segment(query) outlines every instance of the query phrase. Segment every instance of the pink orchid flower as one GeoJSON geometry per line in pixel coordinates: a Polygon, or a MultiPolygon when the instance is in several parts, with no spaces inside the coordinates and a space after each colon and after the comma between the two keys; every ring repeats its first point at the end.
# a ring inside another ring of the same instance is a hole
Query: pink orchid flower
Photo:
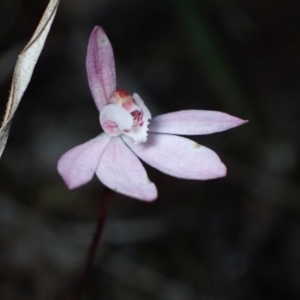
{"type": "Polygon", "coordinates": [[[223,131],[240,125],[246,122],[240,119],[221,112],[213,111],[191,110],[180,111],[157,116],[150,121],[152,115],[138,94],[129,95],[126,91],[116,88],[116,80],[114,59],[112,47],[103,29],[97,26],[91,34],[88,45],[86,64],[89,85],[95,102],[100,114],[100,123],[104,132],[95,138],[70,150],[62,156],[58,162],[58,171],[70,189],[76,188],[90,181],[95,174],[104,185],[115,191],[134,198],[147,201],[152,201],[157,198],[157,190],[155,184],[148,179],[147,174],[139,158],[153,167],[165,173],[179,178],[205,180],[226,176],[226,168],[215,152],[186,138],[173,135],[193,135],[208,134],[223,131]]]}

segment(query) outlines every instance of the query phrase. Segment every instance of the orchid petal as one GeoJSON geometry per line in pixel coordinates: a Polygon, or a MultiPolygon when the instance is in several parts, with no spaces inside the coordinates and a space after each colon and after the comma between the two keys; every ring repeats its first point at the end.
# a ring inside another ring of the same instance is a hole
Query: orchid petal
{"type": "Polygon", "coordinates": [[[100,26],[96,26],[92,32],[89,40],[87,52],[86,65],[88,80],[89,84],[94,100],[99,111],[100,111],[103,106],[108,103],[109,98],[116,89],[116,80],[115,67],[112,47],[109,40],[104,31],[100,26]]]}
{"type": "Polygon", "coordinates": [[[149,201],[155,200],[157,196],[157,190],[155,185],[148,179],[147,174],[141,162],[119,137],[111,138],[111,142],[107,146],[103,154],[100,159],[96,174],[102,183],[111,189],[128,196],[142,200],[149,201]]]}
{"type": "Polygon", "coordinates": [[[202,146],[191,140],[181,137],[165,134],[149,134],[147,143],[143,143],[136,145],[131,140],[124,136],[122,137],[125,142],[132,150],[135,154],[145,162],[155,168],[165,173],[179,178],[204,180],[226,176],[226,168],[225,166],[215,152],[206,147],[202,146]]]}
{"type": "Polygon", "coordinates": [[[61,175],[69,189],[76,188],[90,181],[95,173],[100,157],[111,138],[104,133],[91,140],[83,144],[79,145],[65,153],[60,159],[57,166],[59,174],[61,175]]]}
{"type": "Polygon", "coordinates": [[[224,131],[229,129],[243,124],[248,121],[243,120],[222,112],[215,111],[193,110],[184,110],[182,111],[174,112],[161,115],[156,117],[151,120],[149,127],[149,132],[162,133],[177,134],[188,135],[192,135],[211,134],[211,133],[224,131]]]}

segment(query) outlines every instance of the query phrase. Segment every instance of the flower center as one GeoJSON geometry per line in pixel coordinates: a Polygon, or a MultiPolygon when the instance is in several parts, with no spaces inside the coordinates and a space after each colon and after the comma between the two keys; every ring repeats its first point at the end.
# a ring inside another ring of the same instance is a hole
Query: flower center
{"type": "Polygon", "coordinates": [[[103,129],[108,135],[113,136],[119,136],[123,134],[127,135],[133,139],[135,143],[145,142],[147,139],[147,135],[149,120],[151,116],[150,112],[138,94],[133,94],[132,96],[125,91],[121,89],[117,89],[108,100],[108,104],[103,107],[100,113],[100,122],[103,129]]]}

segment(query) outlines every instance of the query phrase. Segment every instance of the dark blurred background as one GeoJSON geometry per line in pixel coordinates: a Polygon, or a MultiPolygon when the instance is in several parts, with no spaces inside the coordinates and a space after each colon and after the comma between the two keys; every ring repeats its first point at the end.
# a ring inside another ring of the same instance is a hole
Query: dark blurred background
{"type": "MultiPolygon", "coordinates": [[[[0,163],[0,300],[35,300],[70,299],[77,285],[96,222],[96,209],[104,189],[97,179],[78,190],[68,191],[56,170],[57,159],[67,150],[100,134],[98,114],[88,87],[85,69],[85,56],[89,35],[96,24],[105,29],[114,49],[119,87],[140,94],[154,115],[184,109],[203,109],[223,111],[250,121],[247,125],[222,133],[192,138],[198,142],[216,150],[228,168],[228,177],[211,181],[189,181],[172,178],[146,166],[149,176],[157,185],[160,197],[151,205],[118,194],[112,199],[103,238],[90,278],[85,299],[121,300],[154,299],[165,300],[300,299],[300,141],[299,137],[300,117],[300,9],[298,0],[159,0],[62,0],[44,49],[38,62],[31,81],[14,119],[8,143],[0,163]]],[[[0,0],[0,98],[2,115],[8,97],[13,69],[18,55],[33,33],[48,2],[44,0],[0,0]]]]}

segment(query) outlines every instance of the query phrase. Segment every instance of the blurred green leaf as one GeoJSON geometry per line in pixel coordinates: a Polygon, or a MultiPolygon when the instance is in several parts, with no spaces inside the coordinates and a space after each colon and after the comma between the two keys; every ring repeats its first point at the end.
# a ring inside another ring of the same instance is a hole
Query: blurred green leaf
{"type": "Polygon", "coordinates": [[[254,112],[249,104],[249,100],[241,86],[234,69],[228,58],[222,45],[218,39],[218,34],[214,32],[205,16],[205,8],[198,3],[196,8],[192,1],[178,0],[173,0],[169,3],[175,8],[176,12],[184,27],[189,44],[191,53],[195,59],[195,61],[204,72],[207,82],[211,89],[222,103],[226,111],[237,116],[251,120],[251,126],[247,125],[248,129],[245,137],[249,140],[259,138],[260,133],[254,112]],[[199,4],[202,9],[199,9],[199,4]]]}

